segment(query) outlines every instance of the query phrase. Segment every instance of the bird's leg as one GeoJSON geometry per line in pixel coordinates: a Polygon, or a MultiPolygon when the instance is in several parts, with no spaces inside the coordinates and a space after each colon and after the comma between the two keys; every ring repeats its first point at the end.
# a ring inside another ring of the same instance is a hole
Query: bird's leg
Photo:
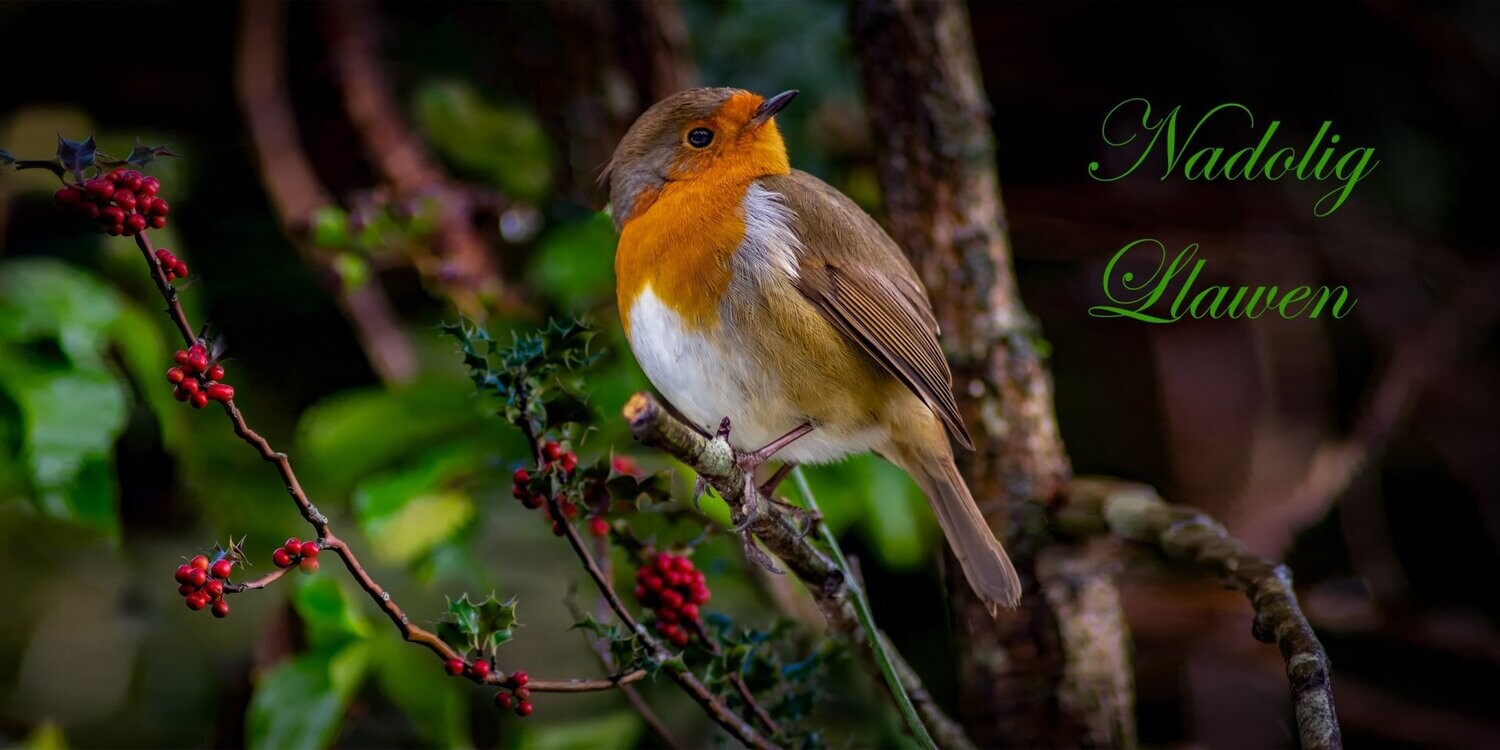
{"type": "Polygon", "coordinates": [[[798,532],[798,539],[805,537],[816,525],[821,519],[821,515],[779,498],[775,495],[775,490],[796,465],[791,463],[784,463],[769,477],[759,485],[759,493],[770,501],[772,505],[778,508],[785,514],[794,518],[799,527],[798,532]]]}
{"type": "MultiPolygon", "coordinates": [[[[756,450],[744,453],[736,452],[736,463],[745,475],[745,483],[743,493],[743,518],[731,527],[734,532],[743,531],[764,513],[761,491],[754,482],[754,471],[782,449],[813,430],[811,423],[804,423],[756,450]]],[[[721,424],[721,433],[727,434],[728,420],[721,424]]]]}

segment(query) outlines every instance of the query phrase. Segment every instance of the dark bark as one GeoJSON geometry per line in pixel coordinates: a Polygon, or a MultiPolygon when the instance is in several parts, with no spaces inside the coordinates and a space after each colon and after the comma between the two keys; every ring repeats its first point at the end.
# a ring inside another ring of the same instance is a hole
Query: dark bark
{"type": "Polygon", "coordinates": [[[893,238],[906,250],[929,289],[944,291],[933,299],[964,415],[976,438],[976,452],[958,456],[969,485],[994,530],[1007,544],[1022,576],[1025,593],[1019,608],[993,619],[958,576],[949,581],[961,673],[961,713],[969,735],[981,746],[1127,746],[1134,743],[1131,674],[1126,652],[1127,634],[1107,556],[1053,548],[1039,555],[1046,533],[1042,510],[1064,492],[1071,470],[1055,422],[1050,378],[1035,346],[1038,330],[1019,299],[994,160],[994,140],[965,8],[957,2],[929,0],[862,0],[853,6],[851,24],[876,140],[877,166],[893,238]]]}

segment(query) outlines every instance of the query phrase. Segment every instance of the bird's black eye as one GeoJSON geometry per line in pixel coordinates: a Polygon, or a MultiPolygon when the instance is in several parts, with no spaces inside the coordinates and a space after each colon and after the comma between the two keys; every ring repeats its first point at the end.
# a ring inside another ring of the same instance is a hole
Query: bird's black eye
{"type": "Polygon", "coordinates": [[[714,137],[714,132],[706,128],[695,128],[689,132],[687,139],[688,143],[695,148],[703,148],[709,145],[712,141],[714,137]]]}

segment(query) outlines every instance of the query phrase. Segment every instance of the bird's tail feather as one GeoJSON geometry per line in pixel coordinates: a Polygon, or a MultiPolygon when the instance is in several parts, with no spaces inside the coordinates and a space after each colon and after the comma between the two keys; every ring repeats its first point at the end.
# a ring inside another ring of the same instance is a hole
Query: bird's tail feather
{"type": "Polygon", "coordinates": [[[927,496],[942,529],[970,585],[994,616],[1000,607],[1013,608],[1020,598],[1021,588],[1018,576],[1006,552],[990,530],[950,455],[929,455],[902,467],[914,478],[927,496]]]}

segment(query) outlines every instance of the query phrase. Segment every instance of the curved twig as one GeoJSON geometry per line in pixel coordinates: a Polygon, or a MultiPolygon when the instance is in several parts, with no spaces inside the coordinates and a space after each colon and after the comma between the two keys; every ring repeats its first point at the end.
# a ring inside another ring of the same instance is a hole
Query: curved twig
{"type": "Polygon", "coordinates": [[[1226,583],[1245,592],[1255,611],[1251,634],[1259,641],[1277,645],[1284,659],[1302,747],[1306,750],[1334,750],[1343,746],[1331,688],[1331,672],[1328,657],[1297,602],[1290,570],[1284,565],[1254,555],[1243,542],[1230,536],[1221,524],[1195,509],[1167,504],[1149,486],[1110,479],[1074,479],[1067,501],[1056,508],[1055,522],[1060,531],[1071,534],[1109,533],[1157,548],[1170,559],[1191,562],[1214,573],[1226,583]]]}

